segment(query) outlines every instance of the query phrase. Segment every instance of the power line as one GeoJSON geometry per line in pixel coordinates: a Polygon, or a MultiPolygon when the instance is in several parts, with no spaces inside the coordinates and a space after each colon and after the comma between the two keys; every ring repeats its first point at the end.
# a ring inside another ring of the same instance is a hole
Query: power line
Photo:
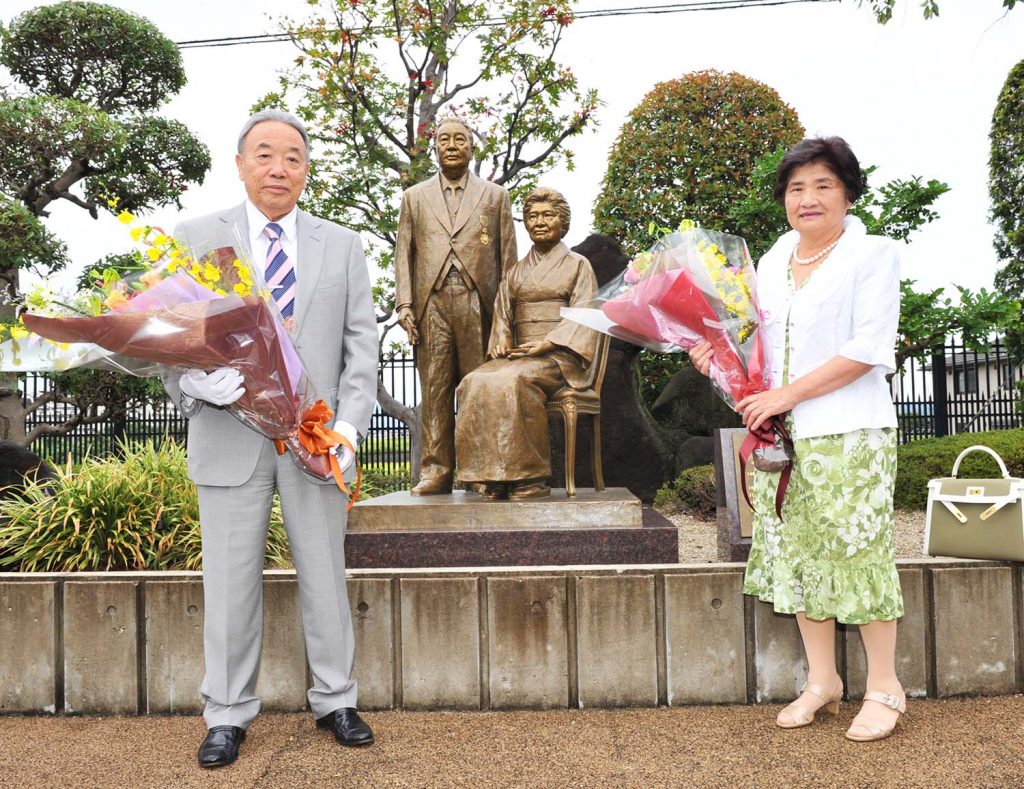
{"type": "MultiPolygon", "coordinates": [[[[642,15],[656,15],[708,11],[720,11],[812,3],[833,3],[841,0],[691,0],[685,2],[583,11],[575,12],[573,16],[574,20],[605,18],[642,15]]],[[[291,40],[291,35],[286,32],[181,41],[176,43],[179,49],[211,48],[266,43],[284,42],[291,40]]],[[[505,24],[505,19],[498,17],[484,20],[481,26],[497,26],[505,24]]],[[[384,32],[384,28],[367,28],[373,32],[384,32]]]]}

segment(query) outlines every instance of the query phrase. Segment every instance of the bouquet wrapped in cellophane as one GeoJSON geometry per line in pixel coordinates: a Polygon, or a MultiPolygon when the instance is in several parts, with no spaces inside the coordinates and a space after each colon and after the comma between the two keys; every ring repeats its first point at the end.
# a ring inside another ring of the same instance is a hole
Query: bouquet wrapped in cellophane
{"type": "MultiPolygon", "coordinates": [[[[719,395],[732,407],[748,396],[770,389],[769,345],[764,340],[756,294],[755,270],[743,237],[707,230],[685,220],[678,230],[663,235],[652,247],[633,258],[623,273],[602,287],[592,301],[575,308],[563,308],[563,316],[605,333],[656,352],[676,352],[688,350],[704,339],[714,348],[709,377],[719,395]]],[[[762,470],[781,471],[789,465],[788,437],[780,415],[748,438],[744,460],[752,454],[756,466],[762,470]]]]}
{"type": "MultiPolygon", "coordinates": [[[[313,387],[279,310],[259,271],[238,251],[245,248],[238,233],[235,247],[217,247],[196,258],[156,227],[132,228],[132,236],[146,247],[136,271],[108,269],[101,273],[94,289],[58,299],[41,287],[28,297],[19,325],[10,328],[11,339],[0,345],[0,369],[15,371],[62,370],[85,365],[140,375],[158,375],[168,370],[234,368],[244,377],[244,395],[225,409],[238,419],[277,443],[279,452],[289,451],[305,471],[324,480],[332,477],[348,492],[331,447],[348,441],[327,427],[332,413],[323,401],[314,401],[313,387]]],[[[135,219],[125,211],[120,218],[128,224],[135,219]]]]}

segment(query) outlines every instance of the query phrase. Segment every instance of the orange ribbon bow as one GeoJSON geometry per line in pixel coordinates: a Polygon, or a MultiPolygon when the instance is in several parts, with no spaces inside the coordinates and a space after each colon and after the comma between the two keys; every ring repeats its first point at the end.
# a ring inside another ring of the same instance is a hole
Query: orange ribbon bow
{"type": "MultiPolygon", "coordinates": [[[[358,459],[354,459],[357,474],[354,492],[345,483],[337,456],[330,452],[331,448],[340,445],[346,447],[356,454],[356,449],[347,438],[325,426],[334,414],[324,401],[319,400],[304,413],[296,435],[301,446],[313,456],[327,456],[333,477],[339,488],[350,497],[346,508],[350,510],[358,500],[361,486],[361,470],[358,459]]],[[[286,450],[285,442],[279,440],[275,442],[279,454],[283,454],[286,450]]]]}

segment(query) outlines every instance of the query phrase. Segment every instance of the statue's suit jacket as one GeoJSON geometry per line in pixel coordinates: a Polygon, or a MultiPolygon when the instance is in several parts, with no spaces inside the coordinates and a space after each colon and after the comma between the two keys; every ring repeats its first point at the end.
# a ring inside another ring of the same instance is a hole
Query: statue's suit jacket
{"type": "Polygon", "coordinates": [[[516,263],[516,243],[508,192],[503,188],[470,173],[454,224],[450,219],[439,176],[435,175],[405,191],[403,195],[395,254],[396,286],[396,306],[411,305],[417,322],[421,320],[432,290],[450,253],[454,252],[479,292],[481,306],[489,320],[500,281],[505,269],[516,263]]]}
{"type": "MultiPolygon", "coordinates": [[[[361,435],[366,436],[376,398],[378,353],[376,320],[373,309],[368,272],[358,234],[299,210],[297,221],[298,246],[295,343],[314,388],[316,398],[325,400],[336,416],[354,425],[361,435]]],[[[190,409],[183,409],[189,418],[188,447],[189,476],[199,485],[236,486],[245,483],[253,474],[264,438],[222,409],[198,402],[190,409]]],[[[249,234],[245,205],[181,223],[174,234],[195,256],[217,247],[243,245],[247,255],[249,234]]],[[[181,403],[176,374],[164,380],[173,400],[181,403]]],[[[309,480],[334,485],[334,480],[320,481],[310,475],[309,480]]],[[[254,260],[253,265],[259,268],[264,261],[254,260]]]]}

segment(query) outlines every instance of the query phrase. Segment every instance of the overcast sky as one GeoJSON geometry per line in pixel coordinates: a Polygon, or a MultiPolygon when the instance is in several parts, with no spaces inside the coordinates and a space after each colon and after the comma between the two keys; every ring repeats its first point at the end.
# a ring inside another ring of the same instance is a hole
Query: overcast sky
{"type": "MultiPolygon", "coordinates": [[[[863,163],[879,165],[874,182],[915,175],[946,181],[953,190],[936,203],[941,218],[913,237],[904,254],[903,275],[918,281],[920,287],[990,287],[997,264],[992,247],[987,180],[988,134],[996,99],[1009,70],[1024,57],[1024,8],[1004,14],[1000,0],[940,0],[941,17],[923,21],[917,0],[898,0],[895,19],[883,27],[853,0],[818,3],[724,11],[579,20],[567,30],[559,60],[572,67],[584,87],[596,86],[604,103],[599,128],[573,140],[577,170],[551,173],[544,182],[564,192],[573,207],[574,223],[566,242],[576,244],[590,232],[590,212],[605,170],[606,156],[629,112],[656,83],[706,68],[740,72],[771,85],[796,111],[810,134],[837,134],[846,137],[863,163]]],[[[183,51],[188,84],[164,111],[188,125],[211,149],[214,165],[204,184],[186,193],[184,214],[189,217],[238,203],[243,195],[233,161],[236,134],[253,101],[276,86],[276,76],[297,54],[287,42],[183,51]]],[[[145,15],[174,41],[274,32],[280,15],[306,16],[306,0],[112,0],[111,4],[145,15]]],[[[79,267],[129,245],[123,228],[108,217],[95,222],[72,205],[58,205],[47,223],[66,240],[79,267]]],[[[579,3],[579,10],[658,4],[663,0],[590,0],[579,3]]],[[[0,18],[6,19],[42,3],[1,0],[0,18]]],[[[175,211],[161,210],[152,215],[155,222],[171,228],[177,219],[175,211]]]]}

